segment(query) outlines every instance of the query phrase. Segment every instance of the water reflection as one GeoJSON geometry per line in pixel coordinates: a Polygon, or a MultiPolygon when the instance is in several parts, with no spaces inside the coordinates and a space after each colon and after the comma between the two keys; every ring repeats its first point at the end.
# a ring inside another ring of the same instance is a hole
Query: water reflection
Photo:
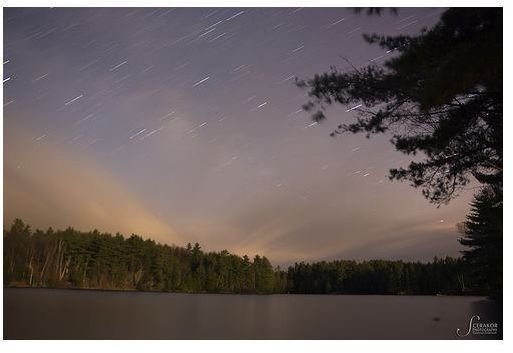
{"type": "MultiPolygon", "coordinates": [[[[484,321],[498,321],[499,313],[490,301],[480,297],[373,296],[295,295],[275,295],[269,296],[247,295],[185,294],[32,289],[11,289],[4,289],[4,338],[9,339],[460,339],[456,334],[456,329],[468,327],[468,319],[475,314],[481,315],[484,321]]],[[[469,336],[468,339],[497,337],[485,337],[469,336]]]]}

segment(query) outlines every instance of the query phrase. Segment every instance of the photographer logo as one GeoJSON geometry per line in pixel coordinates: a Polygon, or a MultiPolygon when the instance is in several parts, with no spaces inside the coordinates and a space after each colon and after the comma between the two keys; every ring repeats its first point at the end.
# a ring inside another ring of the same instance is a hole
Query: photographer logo
{"type": "Polygon", "coordinates": [[[465,337],[471,334],[476,335],[493,335],[497,334],[498,330],[498,324],[494,322],[490,322],[486,323],[479,322],[481,319],[479,315],[475,315],[470,318],[469,322],[468,329],[465,331],[459,328],[456,330],[456,334],[460,337],[465,337]]]}

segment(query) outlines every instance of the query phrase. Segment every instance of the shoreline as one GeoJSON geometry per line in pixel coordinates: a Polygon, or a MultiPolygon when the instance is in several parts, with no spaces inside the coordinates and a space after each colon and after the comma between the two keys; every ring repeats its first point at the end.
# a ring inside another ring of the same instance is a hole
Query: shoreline
{"type": "Polygon", "coordinates": [[[174,294],[183,294],[198,295],[202,294],[213,295],[240,295],[244,296],[255,295],[260,296],[283,295],[289,295],[293,296],[297,295],[314,296],[382,296],[391,297],[395,296],[400,297],[463,297],[468,298],[472,297],[479,298],[483,298],[492,301],[494,300],[487,295],[472,294],[466,295],[438,294],[429,295],[423,294],[373,294],[375,293],[363,294],[335,293],[233,293],[211,292],[191,292],[169,291],[144,291],[132,289],[120,289],[98,288],[61,287],[40,287],[18,286],[3,286],[3,289],[14,289],[55,290],[87,291],[92,292],[107,292],[130,293],[174,294]]]}

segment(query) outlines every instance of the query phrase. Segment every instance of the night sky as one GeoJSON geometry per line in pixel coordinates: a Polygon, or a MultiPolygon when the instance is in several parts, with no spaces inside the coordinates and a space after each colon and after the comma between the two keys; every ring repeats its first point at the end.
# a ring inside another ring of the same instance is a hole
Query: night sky
{"type": "Polygon", "coordinates": [[[294,77],[305,78],[334,66],[351,70],[344,57],[356,67],[381,62],[394,55],[363,41],[362,33],[413,34],[436,23],[443,9],[401,9],[397,15],[367,16],[348,9],[232,9],[122,9],[4,9],[4,221],[8,225],[16,216],[38,228],[73,226],[78,229],[140,234],[165,243],[180,245],[198,241],[205,250],[227,250],[242,255],[265,254],[276,264],[334,258],[429,260],[434,256],[457,255],[460,249],[456,224],[464,220],[472,191],[468,191],[449,205],[436,208],[406,183],[388,181],[388,168],[408,165],[410,158],[395,151],[386,134],[368,139],[363,135],[328,136],[335,126],[355,118],[358,108],[334,107],[328,111],[328,121],[317,126],[300,107],[309,99],[294,83],[294,77]]]}

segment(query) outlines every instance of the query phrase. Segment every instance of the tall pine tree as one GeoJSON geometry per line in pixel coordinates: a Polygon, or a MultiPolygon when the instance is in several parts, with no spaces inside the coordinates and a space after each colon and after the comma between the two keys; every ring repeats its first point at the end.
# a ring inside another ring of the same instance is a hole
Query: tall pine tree
{"type": "Polygon", "coordinates": [[[496,296],[500,296],[502,292],[502,278],[503,244],[502,238],[503,230],[503,211],[502,192],[488,187],[475,196],[474,200],[471,205],[471,211],[463,225],[462,229],[463,237],[459,240],[461,244],[471,248],[463,252],[464,258],[471,266],[472,276],[477,286],[484,289],[496,296]]]}

